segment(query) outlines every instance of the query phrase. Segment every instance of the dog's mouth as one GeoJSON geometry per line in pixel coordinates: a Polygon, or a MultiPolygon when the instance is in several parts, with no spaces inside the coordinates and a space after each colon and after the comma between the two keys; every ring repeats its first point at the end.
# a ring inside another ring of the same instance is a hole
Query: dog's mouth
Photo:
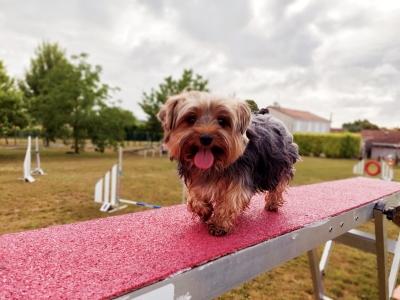
{"type": "Polygon", "coordinates": [[[201,147],[194,145],[192,145],[189,150],[189,153],[187,157],[188,159],[193,161],[194,165],[198,168],[204,170],[206,170],[210,168],[214,165],[215,160],[220,156],[224,154],[224,153],[223,149],[217,146],[207,147],[201,147]]]}

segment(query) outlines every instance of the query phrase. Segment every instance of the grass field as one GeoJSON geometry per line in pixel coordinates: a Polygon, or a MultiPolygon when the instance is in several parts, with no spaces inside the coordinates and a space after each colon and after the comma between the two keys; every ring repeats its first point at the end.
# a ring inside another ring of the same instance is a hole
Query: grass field
{"type": "MultiPolygon", "coordinates": [[[[111,151],[104,154],[94,153],[85,153],[78,155],[65,154],[66,148],[47,149],[42,154],[42,164],[47,175],[38,178],[34,184],[28,184],[21,181],[24,151],[22,147],[2,147],[0,151],[0,234],[50,226],[56,224],[62,224],[109,216],[98,211],[99,207],[93,203],[93,188],[95,183],[116,160],[116,153],[111,151]]],[[[136,155],[125,154],[121,194],[122,198],[143,200],[164,206],[181,202],[181,186],[176,174],[175,165],[166,158],[146,158],[136,155]]],[[[375,257],[341,245],[335,245],[327,271],[325,285],[328,295],[336,299],[377,299],[375,257]]],[[[219,298],[223,299],[312,299],[312,287],[306,256],[301,256],[240,286],[219,298]]],[[[293,185],[305,184],[350,177],[354,160],[337,160],[317,158],[305,158],[297,166],[297,170],[293,185]]],[[[138,207],[131,207],[115,214],[122,214],[142,210],[138,207]]],[[[398,235],[398,229],[390,225],[390,236],[398,235]]],[[[362,229],[371,230],[371,224],[366,224],[362,229]]],[[[396,169],[396,179],[399,180],[400,170],[396,169]]]]}

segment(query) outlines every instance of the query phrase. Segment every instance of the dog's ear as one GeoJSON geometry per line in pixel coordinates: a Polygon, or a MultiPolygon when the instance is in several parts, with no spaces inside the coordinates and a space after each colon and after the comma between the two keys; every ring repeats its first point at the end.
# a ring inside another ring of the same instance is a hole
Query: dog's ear
{"type": "Polygon", "coordinates": [[[237,109],[238,123],[238,130],[243,134],[245,133],[249,125],[251,116],[251,111],[249,107],[246,102],[239,102],[238,105],[237,109]]]}
{"type": "Polygon", "coordinates": [[[176,119],[176,109],[178,105],[179,102],[184,100],[184,96],[180,95],[169,97],[163,106],[161,108],[157,116],[161,123],[165,133],[167,134],[168,133],[174,128],[176,119]]]}

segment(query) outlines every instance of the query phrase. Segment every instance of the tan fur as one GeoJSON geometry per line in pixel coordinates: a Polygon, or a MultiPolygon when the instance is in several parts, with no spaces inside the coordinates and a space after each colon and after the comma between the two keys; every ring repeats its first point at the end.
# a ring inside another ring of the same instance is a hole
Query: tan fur
{"type": "Polygon", "coordinates": [[[265,200],[266,204],[265,205],[265,209],[269,211],[277,211],[279,207],[280,207],[284,204],[283,194],[288,185],[288,181],[281,181],[278,185],[275,190],[267,192],[265,196],[265,200]]]}

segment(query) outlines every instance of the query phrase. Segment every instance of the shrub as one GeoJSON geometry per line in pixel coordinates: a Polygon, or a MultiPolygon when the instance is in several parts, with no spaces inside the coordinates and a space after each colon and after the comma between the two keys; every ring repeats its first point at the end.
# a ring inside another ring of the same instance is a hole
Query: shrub
{"type": "Polygon", "coordinates": [[[360,142],[361,140],[359,134],[343,133],[326,133],[322,134],[316,133],[294,133],[294,141],[298,144],[299,148],[300,155],[307,156],[321,156],[322,154],[329,158],[354,158],[359,156],[360,152],[360,142]]]}

